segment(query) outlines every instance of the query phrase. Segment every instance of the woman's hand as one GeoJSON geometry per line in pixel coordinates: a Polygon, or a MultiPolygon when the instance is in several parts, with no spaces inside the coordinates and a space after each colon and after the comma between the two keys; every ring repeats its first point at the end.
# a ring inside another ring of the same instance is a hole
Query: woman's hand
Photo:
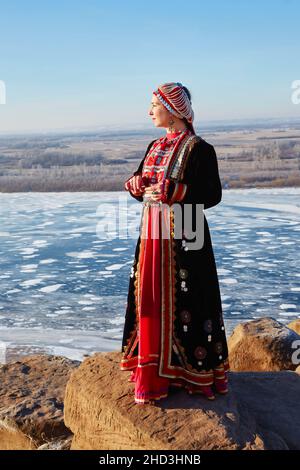
{"type": "Polygon", "coordinates": [[[141,175],[135,175],[132,177],[126,182],[129,187],[130,191],[136,196],[140,196],[144,193],[145,187],[145,185],[142,179],[141,175]]]}
{"type": "Polygon", "coordinates": [[[161,201],[163,193],[163,183],[162,181],[145,188],[145,192],[144,193],[146,197],[155,201],[161,201]],[[155,194],[152,193],[155,192],[155,194]]]}

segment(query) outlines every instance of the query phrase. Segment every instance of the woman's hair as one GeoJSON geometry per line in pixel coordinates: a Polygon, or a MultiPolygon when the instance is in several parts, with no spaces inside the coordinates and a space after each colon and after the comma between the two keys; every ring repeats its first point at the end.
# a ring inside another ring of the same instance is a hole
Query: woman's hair
{"type": "MultiPolygon", "coordinates": [[[[183,120],[186,126],[190,131],[194,133],[194,130],[192,125],[188,122],[186,118],[183,118],[183,120]]],[[[188,97],[190,102],[192,103],[191,98],[191,94],[188,88],[184,86],[182,86],[183,90],[184,90],[188,97]]]]}
{"type": "Polygon", "coordinates": [[[183,86],[182,87],[183,89],[187,95],[191,103],[191,94],[187,87],[183,86]]]}

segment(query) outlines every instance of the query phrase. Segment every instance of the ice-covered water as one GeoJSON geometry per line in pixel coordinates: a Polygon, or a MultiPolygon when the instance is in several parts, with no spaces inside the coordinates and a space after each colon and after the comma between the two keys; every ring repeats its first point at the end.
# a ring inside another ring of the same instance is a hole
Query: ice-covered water
{"type": "MultiPolygon", "coordinates": [[[[86,347],[80,346],[81,351],[101,350],[105,339],[115,346],[120,344],[123,326],[129,277],[137,238],[142,205],[123,192],[88,193],[28,193],[0,194],[0,341],[36,344],[38,336],[49,345],[48,337],[55,339],[54,329],[60,334],[56,347],[60,345],[66,331],[69,349],[76,350],[80,333],[86,340],[86,347]],[[99,225],[104,223],[103,214],[110,210],[109,224],[115,220],[124,223],[121,238],[115,225],[108,225],[112,238],[104,239],[99,231],[99,225]],[[136,221],[135,239],[124,236],[124,229],[127,225],[125,214],[130,225],[136,221]],[[130,210],[126,211],[124,204],[120,209],[118,203],[125,200],[130,210]],[[98,336],[99,341],[88,341],[98,336]]],[[[211,232],[220,284],[224,314],[228,334],[237,322],[269,315],[285,323],[300,316],[300,281],[299,264],[300,210],[300,188],[270,189],[224,190],[222,202],[217,206],[205,211],[211,232]]]]}

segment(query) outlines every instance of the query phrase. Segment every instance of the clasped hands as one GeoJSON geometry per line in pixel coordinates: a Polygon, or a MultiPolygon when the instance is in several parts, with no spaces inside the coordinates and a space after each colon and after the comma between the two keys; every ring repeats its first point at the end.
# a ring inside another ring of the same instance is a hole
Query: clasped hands
{"type": "Polygon", "coordinates": [[[147,199],[148,198],[155,201],[160,201],[162,197],[163,193],[163,183],[162,181],[151,185],[146,187],[141,176],[139,175],[135,175],[129,180],[129,184],[131,192],[136,196],[140,196],[145,195],[147,199]]]}

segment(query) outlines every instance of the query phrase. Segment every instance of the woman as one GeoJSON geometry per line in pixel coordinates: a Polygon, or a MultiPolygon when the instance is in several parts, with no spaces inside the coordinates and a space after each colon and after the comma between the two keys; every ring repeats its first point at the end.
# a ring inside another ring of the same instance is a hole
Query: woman
{"type": "Polygon", "coordinates": [[[170,387],[184,387],[190,394],[199,393],[212,400],[216,393],[227,393],[227,373],[229,369],[228,354],[217,273],[209,229],[203,210],[215,206],[221,201],[222,191],[215,148],[194,133],[193,122],[194,114],[192,109],[190,91],[180,83],[173,82],[163,84],[154,91],[149,113],[156,127],[166,128],[166,135],[151,142],[136,172],[125,183],[125,187],[136,200],[143,202],[142,219],[129,284],[122,348],[121,370],[131,371],[130,381],[135,383],[135,404],[154,403],[167,395],[170,387]],[[197,211],[200,204],[203,220],[204,240],[202,246],[193,249],[190,236],[197,226],[197,211]],[[191,226],[185,225],[185,215],[191,214],[191,226]],[[181,216],[178,222],[178,206],[181,216]]]}

